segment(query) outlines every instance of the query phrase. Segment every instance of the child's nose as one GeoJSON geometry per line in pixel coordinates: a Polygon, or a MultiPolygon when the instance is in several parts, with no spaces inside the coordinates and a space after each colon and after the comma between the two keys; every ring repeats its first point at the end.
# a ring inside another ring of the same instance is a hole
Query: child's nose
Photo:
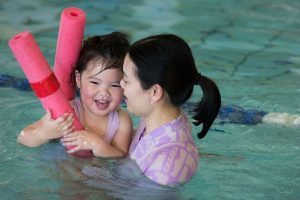
{"type": "Polygon", "coordinates": [[[109,87],[110,89],[109,85],[105,84],[101,84],[98,88],[98,91],[102,93],[109,93],[109,87]]]}

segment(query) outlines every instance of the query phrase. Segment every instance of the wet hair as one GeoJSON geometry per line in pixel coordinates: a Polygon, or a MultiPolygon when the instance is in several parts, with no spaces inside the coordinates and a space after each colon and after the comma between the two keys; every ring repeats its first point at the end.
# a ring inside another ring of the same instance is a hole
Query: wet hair
{"type": "Polygon", "coordinates": [[[72,83],[74,87],[76,86],[75,81],[75,71],[82,73],[87,67],[89,63],[93,62],[95,66],[100,63],[104,66],[98,73],[100,73],[107,69],[118,69],[122,72],[122,67],[125,56],[127,51],[129,47],[129,43],[127,35],[123,33],[119,32],[114,32],[104,35],[100,35],[92,36],[84,40],[77,63],[75,69],[71,75],[72,83]]]}
{"type": "Polygon", "coordinates": [[[128,50],[128,55],[136,67],[136,77],[140,80],[142,88],[146,90],[155,84],[159,84],[167,93],[173,106],[180,106],[188,100],[192,95],[194,86],[198,85],[202,88],[203,96],[196,105],[193,111],[194,114],[193,119],[194,119],[193,123],[197,126],[203,124],[201,132],[198,133],[198,138],[203,138],[207,133],[218,113],[221,105],[221,98],[219,90],[216,84],[209,78],[198,73],[192,53],[190,48],[186,42],[178,36],[171,34],[163,34],[159,35],[151,36],[135,42],[128,50]]]}

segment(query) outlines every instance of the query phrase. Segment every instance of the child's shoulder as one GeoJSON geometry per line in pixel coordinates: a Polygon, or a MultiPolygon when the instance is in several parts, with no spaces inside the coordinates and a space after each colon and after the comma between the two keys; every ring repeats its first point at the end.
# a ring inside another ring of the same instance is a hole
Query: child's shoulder
{"type": "Polygon", "coordinates": [[[117,114],[118,113],[119,118],[130,118],[130,116],[129,112],[128,112],[120,107],[117,109],[116,110],[117,114]]]}
{"type": "Polygon", "coordinates": [[[121,108],[117,108],[119,109],[116,109],[116,111],[118,114],[119,119],[122,125],[123,123],[124,125],[124,123],[132,125],[132,122],[129,112],[128,112],[125,110],[121,108]]]}

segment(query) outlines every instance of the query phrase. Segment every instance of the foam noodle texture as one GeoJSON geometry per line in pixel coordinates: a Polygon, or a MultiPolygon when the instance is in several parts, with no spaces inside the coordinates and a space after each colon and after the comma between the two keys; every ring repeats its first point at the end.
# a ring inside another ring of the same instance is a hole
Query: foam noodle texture
{"type": "MultiPolygon", "coordinates": [[[[27,31],[18,34],[12,37],[9,41],[9,45],[12,51],[24,72],[30,83],[40,83],[48,77],[53,73],[48,63],[42,53],[39,47],[31,33],[27,31]]],[[[45,97],[39,98],[45,110],[51,110],[53,119],[55,119],[67,112],[68,113],[74,113],[74,122],[75,130],[82,130],[83,128],[73,109],[69,103],[68,99],[64,95],[59,87],[57,90],[45,97]]],[[[89,151],[77,151],[79,152],[74,154],[75,156],[86,157],[91,157],[92,153],[89,151]]],[[[68,149],[75,148],[70,146],[68,149]]],[[[40,91],[34,91],[37,93],[40,91]]]]}
{"type": "Polygon", "coordinates": [[[76,64],[80,51],[82,44],[84,34],[84,30],[86,19],[86,14],[80,8],[71,7],[63,10],[61,17],[59,30],[57,44],[55,59],[54,68],[54,72],[57,78],[61,85],[61,88],[68,100],[73,100],[75,96],[75,91],[71,83],[70,75],[74,68],[76,64]]]}

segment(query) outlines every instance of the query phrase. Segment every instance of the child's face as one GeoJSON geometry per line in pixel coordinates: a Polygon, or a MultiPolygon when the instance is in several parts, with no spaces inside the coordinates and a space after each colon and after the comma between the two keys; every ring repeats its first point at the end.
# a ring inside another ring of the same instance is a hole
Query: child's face
{"type": "Polygon", "coordinates": [[[149,113],[151,113],[152,108],[150,107],[151,96],[149,91],[143,89],[139,80],[133,71],[137,68],[136,67],[128,55],[125,58],[123,66],[124,77],[121,81],[121,85],[124,90],[124,96],[128,111],[133,113],[138,116],[143,117],[147,117],[149,113]]]}
{"type": "Polygon", "coordinates": [[[90,113],[97,115],[105,115],[119,107],[123,97],[123,90],[120,86],[120,82],[123,76],[122,72],[117,69],[107,69],[99,73],[102,69],[101,63],[95,65],[93,62],[88,64],[87,68],[80,74],[76,72],[76,83],[78,88],[80,88],[80,93],[81,99],[84,109],[90,113]]]}

